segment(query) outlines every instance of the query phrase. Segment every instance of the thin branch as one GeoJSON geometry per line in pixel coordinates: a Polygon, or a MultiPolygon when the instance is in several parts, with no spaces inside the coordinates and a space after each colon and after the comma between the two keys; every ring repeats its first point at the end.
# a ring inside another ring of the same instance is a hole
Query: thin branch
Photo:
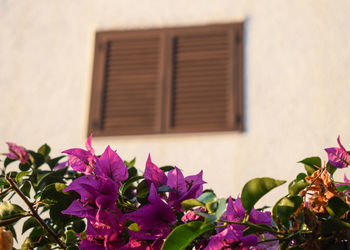
{"type": "Polygon", "coordinates": [[[6,176],[6,178],[9,183],[11,188],[13,188],[15,192],[19,195],[26,204],[27,205],[31,212],[31,213],[42,227],[53,237],[61,248],[66,249],[66,246],[61,240],[58,236],[42,219],[34,208],[32,204],[17,186],[10,176],[6,176]]]}
{"type": "Polygon", "coordinates": [[[0,196],[5,194],[7,192],[12,189],[11,186],[1,192],[0,195],[0,196]]]}

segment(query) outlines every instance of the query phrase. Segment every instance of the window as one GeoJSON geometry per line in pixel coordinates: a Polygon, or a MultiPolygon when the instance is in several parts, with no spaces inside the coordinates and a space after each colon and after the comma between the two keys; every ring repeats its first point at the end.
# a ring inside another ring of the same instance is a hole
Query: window
{"type": "Polygon", "coordinates": [[[137,134],[239,130],[243,130],[242,71],[242,45],[243,23],[238,23],[217,25],[145,30],[115,31],[103,31],[96,34],[94,67],[88,131],[97,136],[137,134]]]}

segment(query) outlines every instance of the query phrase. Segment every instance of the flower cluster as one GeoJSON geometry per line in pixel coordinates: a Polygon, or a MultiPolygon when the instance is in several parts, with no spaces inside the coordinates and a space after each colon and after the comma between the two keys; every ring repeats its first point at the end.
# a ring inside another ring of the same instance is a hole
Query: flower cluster
{"type": "Polygon", "coordinates": [[[79,247],[83,249],[143,249],[147,248],[154,249],[160,249],[164,240],[169,234],[177,220],[176,214],[184,211],[180,203],[185,200],[198,198],[203,193],[203,185],[202,172],[196,175],[184,177],[180,169],[176,167],[169,171],[167,175],[151,161],[151,156],[148,157],[144,174],[144,183],[149,194],[143,205],[136,200],[123,202],[124,197],[120,197],[120,189],[129,176],[128,168],[119,155],[108,146],[100,157],[96,156],[91,145],[91,135],[86,143],[86,149],[71,149],[64,151],[68,156],[68,161],[59,165],[56,169],[63,168],[66,164],[76,171],[83,173],[82,177],[75,179],[63,192],[74,191],[80,195],[80,199],[76,200],[62,213],[76,216],[87,219],[86,238],[81,241],[79,247]],[[168,195],[159,191],[165,188],[170,191],[168,195]]]}
{"type": "Polygon", "coordinates": [[[139,174],[134,165],[135,161],[125,162],[109,145],[101,155],[96,155],[91,143],[91,135],[86,142],[85,149],[74,148],[63,151],[67,160],[59,163],[64,156],[53,158],[49,157],[50,147],[45,144],[36,151],[28,150],[13,143],[7,143],[9,148],[0,177],[0,224],[7,232],[14,231],[13,225],[19,220],[29,216],[23,224],[23,231],[32,230],[22,245],[22,249],[31,249],[35,247],[96,250],[119,249],[155,250],[184,249],[211,250],[224,249],[348,249],[350,245],[348,234],[350,227],[350,182],[344,173],[344,182],[335,181],[332,174],[339,169],[346,171],[350,163],[350,155],[338,139],[338,147],[325,148],[329,160],[323,164],[320,157],[310,157],[300,161],[304,166],[305,172],[300,172],[288,186],[288,192],[268,211],[254,208],[259,199],[270,191],[287,182],[267,177],[252,179],[245,184],[239,196],[235,200],[231,196],[227,199],[217,198],[213,190],[204,190],[203,170],[195,175],[185,176],[179,168],[171,166],[158,167],[148,155],[143,174],[139,174]],[[6,197],[10,192],[17,193],[28,207],[27,211],[20,206],[11,203],[12,194],[6,201],[6,197]],[[20,172],[9,170],[8,165],[17,161],[20,172]],[[50,218],[40,218],[48,213],[50,218]],[[46,168],[40,168],[46,164],[46,168]]]}

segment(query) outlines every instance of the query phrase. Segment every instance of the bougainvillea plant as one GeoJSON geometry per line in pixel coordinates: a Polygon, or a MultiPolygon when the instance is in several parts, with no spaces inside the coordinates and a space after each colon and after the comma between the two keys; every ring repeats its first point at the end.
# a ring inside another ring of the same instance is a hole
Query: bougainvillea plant
{"type": "Polygon", "coordinates": [[[319,157],[310,157],[299,162],[304,165],[305,172],[300,173],[288,186],[288,193],[266,212],[266,207],[259,209],[254,207],[257,201],[267,193],[286,182],[267,177],[252,179],[245,184],[240,195],[223,198],[218,198],[213,191],[203,189],[204,182],[202,171],[194,175],[185,176],[179,168],[172,166],[157,167],[149,155],[142,174],[135,167],[135,159],[129,162],[123,161],[117,153],[108,146],[101,155],[96,155],[91,143],[91,135],[85,145],[86,149],[74,148],[62,152],[66,155],[54,158],[50,157],[50,147],[45,144],[36,151],[28,150],[13,143],[8,143],[9,151],[4,156],[0,179],[0,226],[1,231],[0,243],[3,249],[12,249],[12,236],[17,240],[17,233],[14,226],[19,220],[24,222],[20,233],[29,232],[28,236],[22,243],[22,249],[136,249],[210,249],[347,249],[349,244],[350,221],[349,214],[349,198],[350,182],[345,175],[343,182],[336,182],[332,177],[337,168],[346,168],[350,163],[350,155],[338,140],[339,147],[327,148],[328,162],[323,164],[319,157]],[[17,196],[23,203],[15,204],[13,196],[17,196]]]}

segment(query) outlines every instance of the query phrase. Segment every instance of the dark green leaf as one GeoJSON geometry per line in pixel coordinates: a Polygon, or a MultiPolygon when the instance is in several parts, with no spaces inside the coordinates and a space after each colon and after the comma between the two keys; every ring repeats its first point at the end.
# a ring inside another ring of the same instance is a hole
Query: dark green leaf
{"type": "Polygon", "coordinates": [[[65,249],[68,250],[78,250],[80,249],[76,246],[69,246],[65,249]]]}
{"type": "Polygon", "coordinates": [[[326,206],[326,208],[329,214],[334,217],[340,217],[343,215],[350,209],[346,202],[344,201],[340,198],[336,196],[333,196],[328,202],[328,203],[326,206]]]}
{"type": "Polygon", "coordinates": [[[333,176],[334,172],[338,169],[332,165],[328,162],[327,161],[326,168],[328,172],[329,172],[331,176],[333,176]]]}
{"type": "Polygon", "coordinates": [[[201,221],[193,221],[186,224],[183,224],[175,228],[169,235],[166,239],[162,247],[162,250],[179,250],[184,249],[195,239],[202,234],[209,231],[214,229],[214,226],[210,224],[207,224],[201,221]]]}
{"type": "Polygon", "coordinates": [[[129,179],[133,177],[137,176],[138,170],[134,167],[129,167],[128,170],[128,177],[129,179]]]}
{"type": "Polygon", "coordinates": [[[303,163],[304,165],[305,170],[306,170],[308,175],[310,175],[315,171],[322,166],[322,163],[320,157],[311,157],[307,158],[303,159],[305,160],[299,161],[299,163],[303,163]]]}
{"type": "Polygon", "coordinates": [[[126,180],[126,182],[121,186],[120,191],[121,196],[123,196],[126,190],[133,185],[133,183],[141,179],[143,179],[143,177],[141,176],[134,176],[126,180]]]}
{"type": "Polygon", "coordinates": [[[305,177],[308,176],[304,173],[299,173],[296,178],[296,180],[297,182],[303,180],[305,180],[305,177]]]}
{"type": "Polygon", "coordinates": [[[251,210],[259,199],[267,193],[276,187],[277,187],[285,183],[287,181],[277,180],[272,178],[266,177],[264,178],[256,178],[251,180],[247,182],[243,188],[242,193],[241,199],[243,207],[246,209],[247,214],[249,214],[251,210]]]}
{"type": "Polygon", "coordinates": [[[24,210],[19,206],[15,204],[10,203],[9,201],[5,201],[5,202],[0,203],[0,226],[2,226],[15,223],[16,222],[27,214],[25,210],[24,210]]]}
{"type": "Polygon", "coordinates": [[[11,163],[15,161],[16,161],[16,160],[8,158],[7,156],[6,159],[4,161],[4,166],[5,168],[11,163]]]}
{"type": "Polygon", "coordinates": [[[50,184],[43,189],[41,197],[41,200],[47,199],[48,200],[58,201],[65,196],[62,192],[66,187],[66,185],[62,183],[53,183],[51,184],[50,184]]]}
{"type": "Polygon", "coordinates": [[[172,166],[168,165],[170,166],[163,166],[159,168],[164,172],[168,172],[174,169],[176,167],[172,166]]]}
{"type": "Polygon", "coordinates": [[[73,222],[73,229],[76,233],[80,233],[84,231],[86,227],[85,222],[82,220],[77,220],[73,222]]]}
{"type": "Polygon", "coordinates": [[[51,149],[47,144],[42,145],[38,150],[38,153],[42,155],[44,158],[48,157],[49,153],[50,153],[51,149]]]}
{"type": "Polygon", "coordinates": [[[205,204],[206,203],[214,201],[216,198],[216,196],[214,192],[203,192],[201,196],[197,198],[197,200],[205,204]]]}
{"type": "Polygon", "coordinates": [[[147,180],[144,180],[140,182],[137,187],[137,200],[142,204],[144,204],[148,202],[149,188],[150,186],[147,180]]]}
{"type": "Polygon", "coordinates": [[[27,237],[24,242],[23,242],[21,246],[21,250],[25,250],[32,249],[33,247],[32,241],[31,241],[29,237],[27,237]]]}
{"type": "Polygon", "coordinates": [[[31,161],[35,167],[36,168],[40,167],[43,163],[44,165],[45,160],[44,156],[41,154],[37,153],[33,151],[28,151],[30,156],[31,161]]]}
{"type": "Polygon", "coordinates": [[[200,206],[201,207],[206,207],[204,206],[206,205],[201,202],[195,199],[188,199],[181,202],[182,206],[185,210],[186,211],[194,207],[200,206]]]}
{"type": "Polygon", "coordinates": [[[57,165],[58,165],[58,163],[61,159],[65,157],[66,156],[61,156],[51,159],[47,159],[46,161],[49,166],[51,170],[57,165]]]}
{"type": "Polygon", "coordinates": [[[26,195],[29,199],[30,197],[31,183],[27,180],[26,179],[23,183],[22,187],[19,189],[24,193],[25,197],[26,195]]]}
{"type": "Polygon", "coordinates": [[[292,196],[290,197],[285,197],[281,199],[277,206],[277,214],[278,218],[280,218],[281,221],[288,229],[289,225],[289,221],[290,217],[299,207],[302,203],[303,202],[303,198],[299,196],[292,196]]]}
{"type": "Polygon", "coordinates": [[[20,164],[19,167],[20,170],[23,171],[28,171],[30,169],[31,165],[29,162],[25,164],[20,164]]]}
{"type": "Polygon", "coordinates": [[[27,219],[23,224],[22,230],[22,234],[28,230],[29,229],[34,227],[39,226],[39,224],[35,218],[33,217],[31,217],[27,219]]]}
{"type": "Polygon", "coordinates": [[[297,194],[306,187],[310,185],[310,184],[303,179],[298,181],[296,180],[294,180],[289,184],[288,189],[290,195],[295,195],[297,194]]]}
{"type": "Polygon", "coordinates": [[[322,222],[322,235],[324,236],[328,236],[334,233],[342,230],[346,230],[350,229],[350,224],[341,220],[337,218],[331,218],[327,220],[322,222]]]}

